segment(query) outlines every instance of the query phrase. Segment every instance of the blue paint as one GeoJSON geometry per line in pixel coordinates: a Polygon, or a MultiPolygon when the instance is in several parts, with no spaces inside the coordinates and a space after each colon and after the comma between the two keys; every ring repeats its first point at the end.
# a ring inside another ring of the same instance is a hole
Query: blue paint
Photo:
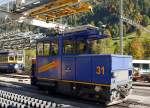
{"type": "Polygon", "coordinates": [[[111,58],[111,55],[94,55],[96,56],[92,56],[92,75],[93,73],[92,77],[93,75],[92,81],[93,83],[104,84],[110,84],[111,82],[111,73],[110,75],[111,69],[111,60],[110,62],[111,58]],[[96,68],[97,66],[104,67],[104,75],[101,73],[99,76],[96,72],[96,68]]]}
{"type": "Polygon", "coordinates": [[[92,70],[91,57],[81,56],[76,56],[76,81],[83,82],[92,82],[92,70]]]}
{"type": "Polygon", "coordinates": [[[67,57],[69,56],[65,57],[65,55],[62,59],[62,80],[72,80],[72,81],[76,80],[75,77],[75,58],[73,57],[67,57]]]}

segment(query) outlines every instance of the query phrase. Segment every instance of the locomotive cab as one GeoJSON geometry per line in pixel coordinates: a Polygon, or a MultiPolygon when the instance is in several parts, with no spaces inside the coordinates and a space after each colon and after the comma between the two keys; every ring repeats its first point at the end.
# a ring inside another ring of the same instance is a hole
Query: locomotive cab
{"type": "Polygon", "coordinates": [[[33,69],[32,76],[34,83],[30,82],[33,84],[40,87],[45,87],[49,90],[65,94],[69,94],[83,98],[106,102],[107,103],[112,104],[127,97],[132,86],[131,82],[132,74],[132,57],[130,56],[119,55],[97,54],[97,52],[94,48],[94,44],[96,43],[96,40],[107,38],[110,36],[98,33],[97,28],[90,26],[81,26],[83,27],[78,27],[74,29],[66,31],[58,36],[48,37],[38,40],[37,41],[37,49],[36,66],[34,65],[36,69],[33,69]]]}

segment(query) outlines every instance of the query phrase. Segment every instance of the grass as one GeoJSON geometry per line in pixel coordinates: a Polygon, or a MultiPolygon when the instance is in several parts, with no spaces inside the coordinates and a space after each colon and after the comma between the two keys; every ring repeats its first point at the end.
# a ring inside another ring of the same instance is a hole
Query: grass
{"type": "MultiPolygon", "coordinates": [[[[141,38],[150,38],[150,32],[145,32],[147,31],[145,31],[141,29],[141,36],[138,37],[141,38]]],[[[129,34],[126,36],[130,38],[131,37],[136,37],[137,35],[135,31],[134,33],[129,34]]],[[[146,27],[146,28],[150,31],[150,25],[146,27]]]]}
{"type": "MultiPolygon", "coordinates": [[[[130,41],[135,37],[139,37],[137,36],[136,32],[131,33],[127,34],[128,35],[123,38],[124,39],[124,43],[126,43],[127,38],[129,42],[130,41]]],[[[141,36],[139,36],[140,40],[141,39],[147,38],[150,39],[150,32],[149,32],[147,32],[141,29],[141,36]]],[[[114,42],[119,42],[120,41],[120,37],[118,37],[114,39],[113,38],[114,42]]],[[[150,25],[146,27],[149,31],[150,31],[150,25]]]]}

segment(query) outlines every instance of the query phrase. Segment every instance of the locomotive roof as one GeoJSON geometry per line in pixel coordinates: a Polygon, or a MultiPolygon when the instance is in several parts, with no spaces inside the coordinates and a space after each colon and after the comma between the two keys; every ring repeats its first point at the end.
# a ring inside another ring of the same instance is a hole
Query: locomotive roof
{"type": "Polygon", "coordinates": [[[81,40],[86,39],[93,40],[107,38],[110,36],[103,34],[99,34],[98,28],[94,27],[96,28],[89,26],[84,26],[82,27],[77,27],[74,29],[72,29],[64,31],[64,33],[62,33],[56,36],[51,36],[40,39],[37,41],[43,41],[57,39],[61,37],[64,39],[68,39],[81,40]]]}

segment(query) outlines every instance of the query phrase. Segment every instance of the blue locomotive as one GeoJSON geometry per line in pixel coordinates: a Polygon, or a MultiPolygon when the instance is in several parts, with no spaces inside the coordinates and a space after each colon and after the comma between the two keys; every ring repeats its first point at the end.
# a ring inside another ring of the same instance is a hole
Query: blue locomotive
{"type": "Polygon", "coordinates": [[[108,36],[104,34],[100,35],[97,29],[91,26],[82,26],[75,29],[68,30],[63,33],[56,36],[46,37],[37,41],[37,56],[35,61],[33,59],[31,80],[31,84],[35,85],[39,87],[45,87],[51,91],[54,91],[60,93],[67,94],[71,94],[72,96],[76,96],[84,98],[89,99],[106,102],[109,105],[117,102],[127,97],[132,87],[132,57],[123,55],[108,55],[94,54],[92,46],[93,42],[96,40],[107,38],[108,36]]]}

